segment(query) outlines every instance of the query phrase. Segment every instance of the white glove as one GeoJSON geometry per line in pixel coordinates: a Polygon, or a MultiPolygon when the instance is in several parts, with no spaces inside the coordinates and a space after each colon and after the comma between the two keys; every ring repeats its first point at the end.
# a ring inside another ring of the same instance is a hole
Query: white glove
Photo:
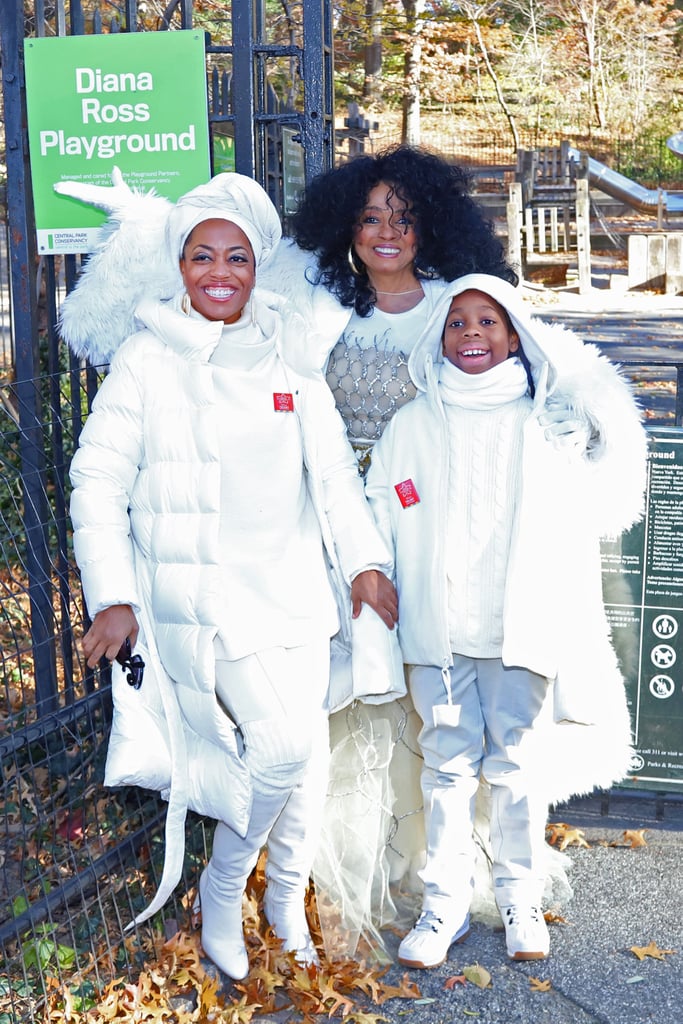
{"type": "Polygon", "coordinates": [[[136,196],[140,194],[131,189],[124,181],[122,173],[118,167],[113,167],[112,172],[112,186],[99,186],[77,181],[62,181],[53,185],[54,191],[61,195],[71,197],[102,210],[115,220],[120,221],[125,219],[126,211],[130,209],[136,196]]]}
{"type": "Polygon", "coordinates": [[[539,424],[545,428],[545,438],[557,448],[575,452],[580,455],[585,455],[598,439],[594,437],[591,422],[567,404],[554,403],[550,401],[546,406],[543,412],[538,416],[539,424]]]}
{"type": "Polygon", "coordinates": [[[146,192],[128,187],[118,167],[112,170],[112,187],[73,181],[56,183],[53,187],[57,193],[74,198],[105,211],[109,219],[101,226],[91,253],[74,288],[62,303],[59,323],[62,336],[77,356],[85,356],[95,365],[109,362],[121,342],[136,330],[135,309],[142,299],[163,300],[177,292],[182,283],[177,259],[173,260],[165,241],[165,227],[172,202],[151,190],[146,192]]]}

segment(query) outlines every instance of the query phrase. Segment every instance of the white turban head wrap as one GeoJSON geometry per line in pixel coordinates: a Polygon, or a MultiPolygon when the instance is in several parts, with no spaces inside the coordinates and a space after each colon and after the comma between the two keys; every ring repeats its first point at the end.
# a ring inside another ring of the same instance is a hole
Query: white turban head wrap
{"type": "Polygon", "coordinates": [[[216,175],[208,182],[193,189],[180,198],[170,212],[167,223],[166,236],[172,260],[177,263],[182,255],[184,245],[190,233],[197,224],[210,219],[223,219],[235,224],[244,232],[250,242],[257,267],[265,261],[281,237],[281,225],[276,209],[265,191],[256,181],[242,174],[227,172],[216,175]]]}

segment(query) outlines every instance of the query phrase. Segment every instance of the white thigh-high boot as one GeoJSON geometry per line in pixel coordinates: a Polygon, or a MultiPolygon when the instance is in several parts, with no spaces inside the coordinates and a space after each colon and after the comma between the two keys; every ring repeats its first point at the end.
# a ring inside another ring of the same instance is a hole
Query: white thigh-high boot
{"type": "Polygon", "coordinates": [[[317,955],[310,933],[305,911],[305,896],[319,840],[327,789],[329,753],[329,730],[325,714],[316,728],[312,755],[304,779],[295,787],[270,833],[267,844],[266,879],[267,883],[264,901],[265,916],[276,936],[283,940],[283,947],[294,952],[298,961],[304,964],[317,962],[317,955]]]}
{"type": "Polygon", "coordinates": [[[202,917],[202,947],[207,955],[221,971],[236,980],[242,979],[248,974],[249,966],[243,931],[242,912],[242,899],[248,877],[256,863],[260,850],[289,795],[289,791],[273,791],[268,794],[255,790],[253,796],[253,804],[247,836],[243,839],[222,822],[218,822],[215,829],[211,859],[200,877],[199,889],[202,917]]]}

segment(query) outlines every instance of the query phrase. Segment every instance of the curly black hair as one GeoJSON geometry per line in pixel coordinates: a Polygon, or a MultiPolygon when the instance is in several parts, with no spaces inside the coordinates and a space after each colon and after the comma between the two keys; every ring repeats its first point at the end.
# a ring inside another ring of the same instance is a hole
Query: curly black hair
{"type": "Polygon", "coordinates": [[[355,276],[348,262],[348,252],[370,191],[381,181],[392,185],[401,198],[408,201],[416,220],[418,243],[415,265],[418,276],[438,277],[448,281],[472,272],[489,273],[516,285],[518,277],[505,260],[504,250],[491,225],[470,195],[470,179],[461,167],[418,147],[398,145],[371,156],[363,155],[318,176],[307,186],[297,211],[292,218],[292,235],[299,248],[316,253],[319,268],[316,283],[322,283],[344,306],[354,308],[361,317],[369,315],[377,298],[364,269],[355,276]]]}

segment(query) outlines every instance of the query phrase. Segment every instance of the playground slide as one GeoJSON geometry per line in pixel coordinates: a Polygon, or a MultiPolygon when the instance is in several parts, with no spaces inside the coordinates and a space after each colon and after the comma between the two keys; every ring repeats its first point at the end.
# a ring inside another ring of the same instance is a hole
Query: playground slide
{"type": "MultiPolygon", "coordinates": [[[[590,185],[623,202],[640,212],[649,213],[656,213],[659,200],[658,190],[648,189],[615,171],[598,161],[588,157],[588,178],[590,185]]],[[[662,204],[668,214],[683,214],[683,195],[672,195],[662,192],[662,204]]],[[[570,147],[569,158],[577,162],[581,159],[580,151],[570,147]]]]}
{"type": "Polygon", "coordinates": [[[667,146],[670,150],[678,155],[683,157],[683,132],[678,132],[670,137],[667,141],[667,146]]]}

